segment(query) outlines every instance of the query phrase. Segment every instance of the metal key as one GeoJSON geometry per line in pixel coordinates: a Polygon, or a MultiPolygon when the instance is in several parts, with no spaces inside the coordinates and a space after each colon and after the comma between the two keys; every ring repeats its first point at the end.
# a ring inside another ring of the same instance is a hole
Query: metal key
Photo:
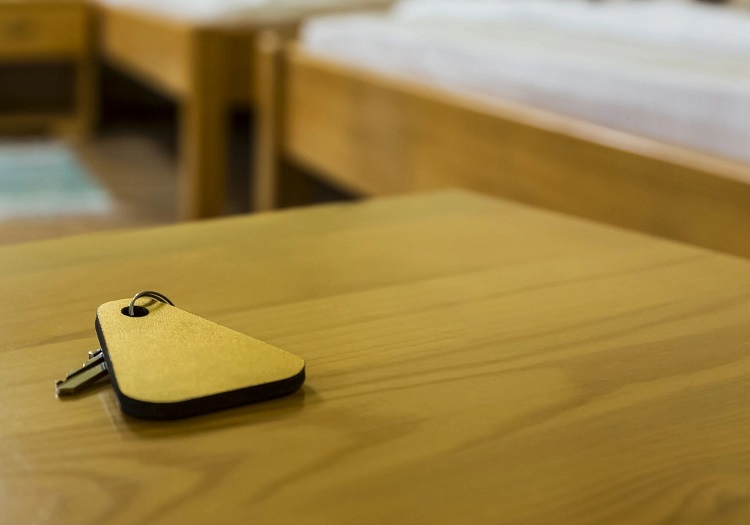
{"type": "Polygon", "coordinates": [[[97,350],[89,353],[89,359],[83,364],[81,368],[70,372],[66,375],[65,379],[56,381],[56,392],[58,396],[63,395],[72,395],[84,390],[108,375],[108,371],[101,348],[97,350]]]}

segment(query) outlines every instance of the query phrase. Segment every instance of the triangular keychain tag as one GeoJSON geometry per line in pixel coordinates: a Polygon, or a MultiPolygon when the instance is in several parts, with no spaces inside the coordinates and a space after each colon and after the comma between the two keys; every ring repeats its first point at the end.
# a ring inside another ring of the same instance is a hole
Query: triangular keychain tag
{"type": "Polygon", "coordinates": [[[96,329],[103,357],[121,409],[128,414],[145,419],[177,419],[290,394],[299,389],[305,381],[305,362],[298,356],[175,307],[164,295],[154,292],[142,292],[134,298],[112,301],[101,305],[97,310],[96,329]],[[140,307],[134,303],[142,296],[158,299],[140,307]]]}

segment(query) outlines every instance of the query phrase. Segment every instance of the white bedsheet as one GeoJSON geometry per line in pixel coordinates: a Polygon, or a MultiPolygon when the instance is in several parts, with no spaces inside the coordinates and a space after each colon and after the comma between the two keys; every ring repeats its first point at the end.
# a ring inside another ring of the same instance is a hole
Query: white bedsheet
{"type": "Polygon", "coordinates": [[[386,15],[344,15],[311,19],[305,25],[301,39],[304,49],[332,59],[392,75],[410,78],[454,90],[506,99],[568,115],[651,138],[750,162],[750,14],[704,5],[689,5],[674,1],[640,2],[630,1],[591,3],[580,0],[404,0],[386,15]]]}
{"type": "Polygon", "coordinates": [[[162,17],[194,23],[228,26],[239,25],[249,22],[273,22],[299,19],[312,15],[321,13],[391,5],[393,0],[95,0],[100,4],[113,7],[130,8],[162,17]]]}

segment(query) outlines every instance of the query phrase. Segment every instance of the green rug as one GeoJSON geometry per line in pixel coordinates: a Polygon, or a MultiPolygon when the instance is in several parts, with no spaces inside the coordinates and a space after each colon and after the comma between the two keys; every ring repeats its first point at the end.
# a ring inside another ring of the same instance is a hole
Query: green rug
{"type": "Polygon", "coordinates": [[[64,143],[49,141],[22,142],[0,142],[0,219],[102,214],[110,212],[113,204],[107,193],[77,160],[73,152],[64,143]]]}

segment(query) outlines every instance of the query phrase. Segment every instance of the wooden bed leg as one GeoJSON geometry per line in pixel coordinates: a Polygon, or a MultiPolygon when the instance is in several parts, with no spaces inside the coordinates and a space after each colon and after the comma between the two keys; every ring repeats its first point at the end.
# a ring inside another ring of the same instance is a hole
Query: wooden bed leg
{"type": "Polygon", "coordinates": [[[281,175],[281,159],[280,142],[282,138],[282,107],[283,95],[280,91],[283,85],[282,71],[283,45],[281,35],[270,30],[261,32],[258,36],[256,47],[255,71],[253,71],[253,82],[255,82],[256,104],[256,122],[254,138],[254,153],[251,178],[252,194],[251,210],[258,212],[275,209],[278,205],[279,180],[281,175]]]}
{"type": "Polygon", "coordinates": [[[227,179],[228,117],[228,87],[227,54],[221,38],[209,30],[198,30],[192,41],[191,74],[191,84],[185,99],[181,102],[180,115],[180,201],[179,206],[181,218],[186,220],[205,218],[221,215],[224,210],[227,179]]]}

